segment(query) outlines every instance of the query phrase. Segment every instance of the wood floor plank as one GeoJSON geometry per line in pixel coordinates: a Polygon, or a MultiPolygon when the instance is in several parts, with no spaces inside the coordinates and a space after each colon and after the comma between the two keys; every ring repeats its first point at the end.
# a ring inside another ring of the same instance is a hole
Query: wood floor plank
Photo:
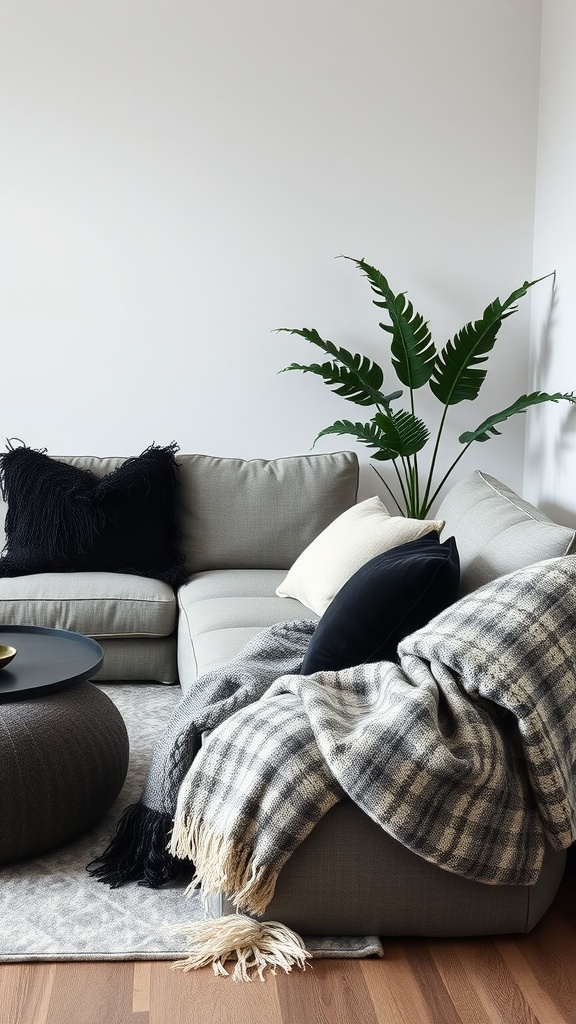
{"type": "Polygon", "coordinates": [[[134,1015],[132,1011],[133,985],[133,963],[105,961],[85,963],[66,963],[57,965],[46,1024],[129,1024],[147,1024],[140,1015],[134,1015]]]}
{"type": "Polygon", "coordinates": [[[384,942],[384,957],[375,963],[364,962],[362,966],[364,977],[369,979],[369,990],[379,1024],[388,1024],[392,1022],[402,1024],[438,1024],[438,1019],[433,1017],[423,992],[408,960],[402,943],[387,938],[384,942]]]}
{"type": "Polygon", "coordinates": [[[485,940],[473,942],[463,940],[459,948],[458,955],[465,971],[476,991],[491,1024],[548,1024],[536,1016],[527,1002],[521,989],[491,940],[485,940]]]}
{"type": "Polygon", "coordinates": [[[149,1014],[151,977],[151,962],[134,962],[133,983],[132,1010],[134,1014],[139,1013],[149,1014]]]}
{"type": "Polygon", "coordinates": [[[366,982],[378,1024],[409,1024],[418,1019],[413,1016],[413,1010],[409,1009],[409,1014],[407,1018],[403,1000],[398,1000],[392,986],[386,983],[382,963],[370,960],[362,962],[362,972],[366,982]]]}
{"type": "Polygon", "coordinates": [[[529,966],[529,970],[563,1016],[568,1022],[576,1022],[576,979],[574,975],[574,969],[576,965],[576,932],[565,920],[561,911],[561,905],[552,907],[529,935],[516,937],[517,944],[529,966]]]}
{"type": "Polygon", "coordinates": [[[211,968],[188,972],[173,969],[165,962],[153,964],[151,970],[151,982],[149,1024],[229,1024],[265,1024],[282,1024],[276,989],[276,978],[270,975],[265,982],[236,983],[230,978],[216,977],[211,968]]]}
{"type": "Polygon", "coordinates": [[[299,1024],[309,1021],[319,1024],[332,1024],[336,1021],[349,1021],[355,1024],[379,1024],[359,960],[339,960],[339,969],[334,971],[334,961],[318,960],[304,971],[293,971],[288,975],[277,975],[276,984],[282,1024],[299,1024]]]}
{"type": "Polygon", "coordinates": [[[487,1012],[458,955],[458,941],[439,939],[430,943],[430,952],[461,1021],[467,1024],[490,1024],[491,1018],[487,1012]]]}
{"type": "Polygon", "coordinates": [[[57,964],[10,964],[0,966],[0,1020],[2,1024],[46,1024],[57,964]]]}
{"type": "Polygon", "coordinates": [[[504,937],[493,942],[496,948],[506,963],[532,1010],[546,1024],[573,1024],[576,1020],[576,1015],[566,1016],[556,1004],[553,997],[547,992],[548,985],[543,987],[525,955],[523,946],[513,937],[504,937]]]}
{"type": "Polygon", "coordinates": [[[461,1019],[432,957],[427,942],[420,940],[413,940],[402,943],[407,961],[419,986],[433,1019],[442,1019],[443,1024],[461,1024],[461,1019]]]}

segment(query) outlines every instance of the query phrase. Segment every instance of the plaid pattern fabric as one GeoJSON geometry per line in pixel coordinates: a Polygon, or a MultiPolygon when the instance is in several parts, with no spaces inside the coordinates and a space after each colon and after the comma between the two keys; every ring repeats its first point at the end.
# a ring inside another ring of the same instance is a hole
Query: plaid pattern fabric
{"type": "Polygon", "coordinates": [[[310,676],[287,675],[274,682],[256,704],[237,712],[213,733],[192,766],[180,790],[172,840],[172,853],[195,860],[197,880],[207,892],[225,891],[241,909],[260,914],[271,897],[276,877],[286,860],[330,806],[345,793],[389,833],[420,856],[462,876],[493,884],[534,884],[539,874],[546,840],[556,848],[567,847],[576,837],[574,762],[576,755],[576,559],[568,556],[537,564],[503,578],[464,598],[399,645],[400,665],[380,662],[338,672],[320,672],[310,676]]]}
{"type": "MultiPolygon", "coordinates": [[[[261,700],[252,706],[251,713],[240,712],[219,727],[202,750],[180,791],[172,839],[173,853],[178,843],[179,821],[186,820],[183,836],[184,847],[177,850],[178,857],[190,855],[198,871],[202,857],[199,850],[190,851],[189,843],[200,808],[202,818],[213,809],[218,816],[217,834],[227,840],[233,836],[234,859],[247,867],[245,881],[235,886],[240,892],[251,877],[260,878],[257,890],[273,881],[288,858],[306,837],[323,814],[344,795],[314,741],[313,733],[298,701],[293,695],[284,693],[261,700]],[[224,759],[207,755],[207,749],[213,750],[215,745],[226,753],[224,759]],[[190,814],[190,798],[195,811],[190,814]]],[[[205,876],[205,891],[220,891],[210,886],[205,876]]],[[[249,908],[259,913],[258,903],[249,908]]]]}

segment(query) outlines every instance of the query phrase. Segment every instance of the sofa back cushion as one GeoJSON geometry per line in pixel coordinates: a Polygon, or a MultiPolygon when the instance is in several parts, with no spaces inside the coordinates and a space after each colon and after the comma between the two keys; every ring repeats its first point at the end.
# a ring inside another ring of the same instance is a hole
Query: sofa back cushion
{"type": "MultiPolygon", "coordinates": [[[[274,460],[222,458],[198,454],[176,454],[179,485],[176,496],[176,524],[181,535],[177,541],[178,549],[185,557],[189,573],[219,568],[271,568],[288,569],[299,555],[329,523],[356,502],[358,486],[358,460],[354,451],[287,457],[274,460]]],[[[103,477],[125,462],[125,457],[55,456],[58,460],[103,477]]],[[[0,529],[4,524],[6,505],[0,501],[0,529]]],[[[5,544],[2,529],[0,548],[5,544]]]]}
{"type": "Polygon", "coordinates": [[[358,460],[354,451],[289,457],[272,460],[245,460],[196,454],[177,456],[180,466],[177,523],[180,531],[179,548],[185,555],[187,570],[194,572],[224,568],[287,569],[318,534],[333,520],[356,502],[358,486],[358,460]]]}
{"type": "Polygon", "coordinates": [[[436,513],[438,517],[445,520],[444,537],[455,536],[459,552],[461,573],[459,596],[462,596],[499,577],[539,561],[572,553],[576,547],[574,530],[554,523],[545,514],[493,477],[480,471],[476,471],[455,485],[446,495],[436,513]]]}

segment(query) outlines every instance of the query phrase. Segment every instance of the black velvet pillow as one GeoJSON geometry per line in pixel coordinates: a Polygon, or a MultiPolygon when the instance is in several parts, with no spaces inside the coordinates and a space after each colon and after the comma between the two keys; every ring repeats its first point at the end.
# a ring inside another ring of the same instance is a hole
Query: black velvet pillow
{"type": "Polygon", "coordinates": [[[105,477],[99,478],[91,472],[51,458],[43,452],[23,446],[9,448],[0,458],[0,482],[7,505],[5,554],[0,558],[0,578],[47,572],[104,571],[134,574],[155,578],[177,587],[190,577],[183,565],[184,558],[175,551],[175,496],[177,484],[175,454],[179,448],[173,444],[167,447],[151,446],[138,457],[131,458],[105,477]]]}
{"type": "Polygon", "coordinates": [[[403,638],[426,624],[457,598],[460,573],[459,557],[454,537],[440,544],[438,533],[434,531],[417,540],[400,545],[373,558],[358,570],[342,587],[321,617],[311,640],[302,664],[301,674],[309,674],[321,670],[338,670],[360,664],[384,660],[397,661],[397,646],[403,638]]]}

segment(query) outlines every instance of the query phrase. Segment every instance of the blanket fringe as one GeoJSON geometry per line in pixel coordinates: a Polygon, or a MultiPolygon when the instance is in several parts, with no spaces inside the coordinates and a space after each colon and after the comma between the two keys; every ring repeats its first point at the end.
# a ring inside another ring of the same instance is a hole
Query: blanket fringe
{"type": "Polygon", "coordinates": [[[246,915],[236,914],[229,916],[176,926],[174,931],[185,936],[190,953],[185,959],[175,962],[172,967],[185,971],[194,970],[212,964],[215,975],[228,976],[225,965],[229,960],[237,959],[232,976],[233,981],[252,981],[256,975],[263,982],[266,969],[275,974],[279,968],[288,974],[294,966],[306,970],[306,961],[313,956],[306,950],[303,939],[288,927],[276,921],[259,922],[246,915]]]}
{"type": "Polygon", "coordinates": [[[127,806],[117,825],[115,833],[106,849],[88,865],[86,870],[95,878],[115,888],[129,881],[136,881],[142,886],[157,888],[179,877],[185,868],[167,849],[168,842],[173,820],[169,814],[151,809],[140,803],[127,806]]]}
{"type": "Polygon", "coordinates": [[[247,847],[239,845],[229,838],[211,832],[201,820],[193,819],[179,820],[177,817],[171,837],[169,849],[173,857],[193,860],[196,871],[190,888],[202,888],[204,897],[223,893],[228,895],[235,908],[258,916],[264,913],[274,894],[278,873],[265,866],[256,867],[252,851],[247,847]]]}

